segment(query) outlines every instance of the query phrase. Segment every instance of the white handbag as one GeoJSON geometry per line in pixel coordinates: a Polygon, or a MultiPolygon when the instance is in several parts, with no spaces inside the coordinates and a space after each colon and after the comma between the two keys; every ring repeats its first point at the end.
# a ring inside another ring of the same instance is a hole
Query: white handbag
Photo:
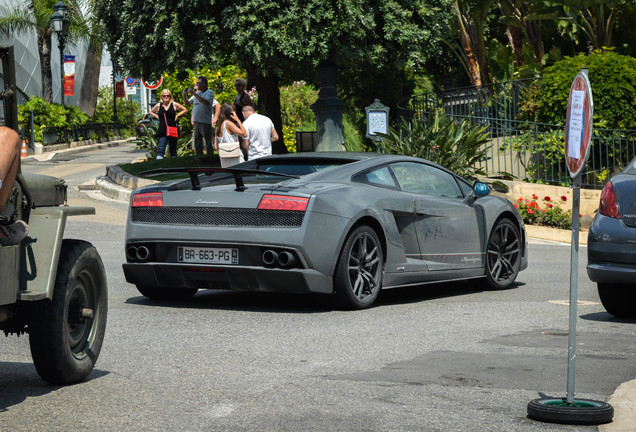
{"type": "Polygon", "coordinates": [[[233,158],[239,157],[243,154],[240,149],[240,142],[230,142],[226,143],[218,143],[219,151],[219,158],[233,158]]]}

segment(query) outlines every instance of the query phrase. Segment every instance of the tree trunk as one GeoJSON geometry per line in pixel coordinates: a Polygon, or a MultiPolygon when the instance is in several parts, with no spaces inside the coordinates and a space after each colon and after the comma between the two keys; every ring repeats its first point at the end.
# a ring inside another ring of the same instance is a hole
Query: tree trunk
{"type": "Polygon", "coordinates": [[[52,84],[51,61],[51,30],[45,31],[37,30],[37,39],[40,63],[43,99],[48,102],[53,102],[52,97],[52,84]]]}
{"type": "Polygon", "coordinates": [[[83,75],[79,101],[79,108],[90,117],[94,115],[97,103],[99,82],[99,77],[103,44],[100,40],[96,42],[90,41],[88,48],[86,62],[83,75]]]}
{"type": "Polygon", "coordinates": [[[246,69],[248,72],[248,81],[256,83],[256,87],[258,94],[258,113],[269,117],[272,121],[279,137],[278,141],[272,142],[272,154],[282,154],[287,153],[287,149],[284,143],[282,124],[280,98],[279,77],[274,74],[265,75],[255,67],[249,60],[246,65],[246,69]]]}
{"type": "Polygon", "coordinates": [[[523,51],[523,46],[521,33],[520,28],[508,25],[506,27],[506,34],[508,38],[511,48],[512,46],[515,57],[515,62],[517,67],[520,67],[524,65],[523,51]]]}

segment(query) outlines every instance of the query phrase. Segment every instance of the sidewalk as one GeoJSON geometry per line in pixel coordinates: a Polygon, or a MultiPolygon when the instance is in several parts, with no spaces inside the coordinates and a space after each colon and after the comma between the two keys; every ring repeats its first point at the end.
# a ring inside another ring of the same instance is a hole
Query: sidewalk
{"type": "MultiPolygon", "coordinates": [[[[620,385],[607,401],[614,407],[614,417],[613,422],[598,427],[599,432],[633,432],[636,428],[636,379],[620,385]]],[[[156,180],[143,179],[132,176],[124,171],[118,166],[108,166],[104,176],[96,178],[95,183],[102,194],[118,201],[129,202],[132,190],[145,185],[156,183],[156,180]]],[[[74,147],[22,158],[22,163],[27,163],[54,159],[59,155],[66,155],[80,152],[117,146],[128,142],[122,138],[108,142],[74,147]]],[[[570,244],[572,237],[572,231],[538,226],[526,225],[526,232],[529,239],[543,240],[570,244]]],[[[587,245],[587,231],[580,231],[579,236],[579,245],[587,245]]]]}

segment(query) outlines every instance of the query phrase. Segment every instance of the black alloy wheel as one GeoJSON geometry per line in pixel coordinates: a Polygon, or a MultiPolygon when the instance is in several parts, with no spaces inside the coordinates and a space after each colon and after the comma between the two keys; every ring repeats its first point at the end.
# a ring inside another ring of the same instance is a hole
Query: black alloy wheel
{"type": "Polygon", "coordinates": [[[508,288],[516,279],[520,270],[521,260],[522,240],[518,229],[516,225],[508,219],[500,219],[496,224],[490,235],[487,246],[486,255],[486,279],[488,288],[498,290],[508,288]]]}
{"type": "Polygon", "coordinates": [[[370,226],[362,225],[353,230],[347,238],[339,257],[334,279],[335,295],[339,304],[344,308],[356,310],[368,308],[374,303],[378,296],[380,291],[384,263],[382,245],[375,231],[370,226]]]}

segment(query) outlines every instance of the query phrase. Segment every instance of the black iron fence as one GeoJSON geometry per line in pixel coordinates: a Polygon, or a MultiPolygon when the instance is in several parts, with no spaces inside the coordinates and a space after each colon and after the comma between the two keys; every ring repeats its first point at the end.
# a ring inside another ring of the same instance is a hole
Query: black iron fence
{"type": "MultiPolygon", "coordinates": [[[[560,185],[569,185],[571,181],[566,167],[564,147],[564,126],[539,123],[523,119],[532,112],[527,95],[540,85],[540,79],[532,79],[474,87],[453,89],[437,93],[418,96],[398,106],[399,116],[412,121],[431,121],[434,116],[442,113],[449,119],[467,120],[485,127],[491,138],[488,145],[487,158],[481,164],[491,176],[509,176],[526,181],[560,185]]],[[[593,133],[588,164],[582,175],[583,187],[600,189],[609,178],[623,169],[636,155],[636,130],[593,129],[593,133]]]]}

